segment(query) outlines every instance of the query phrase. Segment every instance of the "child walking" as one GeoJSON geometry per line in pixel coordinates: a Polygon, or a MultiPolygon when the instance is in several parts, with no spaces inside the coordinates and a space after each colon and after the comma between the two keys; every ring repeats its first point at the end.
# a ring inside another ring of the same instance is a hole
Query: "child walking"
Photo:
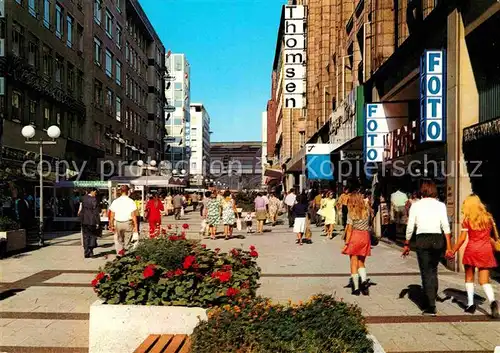
{"type": "Polygon", "coordinates": [[[245,217],[244,220],[246,225],[247,231],[247,233],[251,233],[253,232],[252,227],[252,216],[251,212],[247,212],[245,217]]]}

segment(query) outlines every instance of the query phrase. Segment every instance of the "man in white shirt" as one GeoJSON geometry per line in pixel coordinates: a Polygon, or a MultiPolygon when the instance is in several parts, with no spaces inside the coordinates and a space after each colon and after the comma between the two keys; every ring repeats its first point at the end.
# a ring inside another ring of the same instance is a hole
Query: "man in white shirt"
{"type": "Polygon", "coordinates": [[[450,224],[448,219],[446,205],[437,199],[438,193],[435,183],[431,181],[423,181],[420,191],[422,199],[414,203],[410,209],[406,234],[406,239],[403,252],[403,256],[407,256],[410,250],[409,243],[414,233],[416,233],[416,247],[417,257],[422,279],[422,286],[427,301],[422,315],[436,316],[436,301],[438,290],[438,266],[445,247],[446,247],[446,257],[452,255],[450,224]]]}
{"type": "Polygon", "coordinates": [[[110,211],[110,218],[109,220],[110,230],[114,232],[114,237],[116,253],[118,255],[129,246],[132,241],[133,234],[138,235],[137,208],[135,203],[129,196],[129,186],[123,185],[120,189],[121,196],[113,201],[109,209],[110,211]]]}
{"type": "Polygon", "coordinates": [[[290,228],[294,226],[294,219],[292,209],[296,202],[296,196],[294,190],[295,189],[291,189],[289,193],[285,198],[284,202],[287,207],[288,214],[288,218],[289,226],[290,228]]]}

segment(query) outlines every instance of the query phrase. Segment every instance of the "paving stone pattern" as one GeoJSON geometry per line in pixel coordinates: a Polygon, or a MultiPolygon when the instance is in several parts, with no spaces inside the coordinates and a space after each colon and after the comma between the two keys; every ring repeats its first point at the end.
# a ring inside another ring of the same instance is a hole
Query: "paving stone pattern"
{"type": "MultiPolygon", "coordinates": [[[[291,229],[284,225],[267,226],[263,235],[235,231],[235,238],[227,241],[205,239],[199,235],[200,218],[198,213],[187,213],[183,220],[175,222],[172,217],[164,217],[163,225],[189,223],[188,237],[202,240],[209,248],[220,248],[225,251],[235,247],[248,248],[251,244],[257,247],[262,273],[260,293],[280,302],[307,300],[312,294],[330,293],[362,307],[370,331],[389,353],[416,352],[493,352],[495,347],[500,345],[500,321],[493,321],[487,314],[488,305],[480,302],[485,299],[477,296],[480,309],[473,315],[466,315],[454,299],[463,300],[463,275],[440,268],[440,290],[452,295],[452,299],[438,304],[438,317],[422,317],[417,306],[411,299],[419,292],[420,278],[415,254],[403,260],[397,247],[382,243],[373,248],[372,255],[367,262],[368,275],[373,283],[370,296],[353,297],[346,286],[349,279],[349,262],[347,257],[340,254],[342,242],[339,236],[332,240],[320,236],[321,230],[313,226],[313,244],[297,246],[291,229]]],[[[99,240],[100,248],[96,249],[100,257],[84,260],[79,233],[68,235],[50,234],[48,246],[1,260],[0,295],[0,352],[31,353],[88,352],[88,316],[90,304],[97,299],[89,283],[99,268],[114,257],[112,236],[106,235],[99,240]]],[[[143,224],[143,236],[147,236],[147,224],[143,224]]],[[[499,295],[499,285],[495,284],[495,292],[499,295]]],[[[478,294],[483,294],[477,284],[478,294]]]]}

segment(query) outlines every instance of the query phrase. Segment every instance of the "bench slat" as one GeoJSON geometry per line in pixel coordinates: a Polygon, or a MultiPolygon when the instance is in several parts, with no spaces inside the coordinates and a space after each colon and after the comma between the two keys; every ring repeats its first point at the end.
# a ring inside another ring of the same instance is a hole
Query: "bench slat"
{"type": "Polygon", "coordinates": [[[189,336],[187,336],[183,346],[182,345],[182,349],[177,353],[190,353],[191,345],[191,341],[189,336]]]}
{"type": "Polygon", "coordinates": [[[170,343],[166,348],[166,350],[162,353],[177,353],[178,351],[182,346],[187,337],[186,335],[175,335],[171,342],[170,343]]]}
{"type": "Polygon", "coordinates": [[[159,339],[152,348],[149,353],[162,353],[164,349],[168,346],[173,337],[173,335],[161,335],[159,339]]]}
{"type": "Polygon", "coordinates": [[[136,353],[147,353],[149,350],[154,344],[158,339],[161,336],[159,335],[149,335],[144,342],[133,352],[136,353]]]}

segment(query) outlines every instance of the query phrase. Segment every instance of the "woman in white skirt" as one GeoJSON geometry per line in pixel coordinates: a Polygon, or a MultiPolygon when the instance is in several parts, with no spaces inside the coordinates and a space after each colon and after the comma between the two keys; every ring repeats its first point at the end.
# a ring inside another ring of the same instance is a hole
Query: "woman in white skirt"
{"type": "Polygon", "coordinates": [[[301,194],[298,199],[298,202],[292,207],[292,211],[295,219],[293,231],[297,234],[297,238],[296,243],[302,246],[302,240],[303,236],[306,231],[306,220],[308,208],[308,202],[306,194],[301,194]]]}

